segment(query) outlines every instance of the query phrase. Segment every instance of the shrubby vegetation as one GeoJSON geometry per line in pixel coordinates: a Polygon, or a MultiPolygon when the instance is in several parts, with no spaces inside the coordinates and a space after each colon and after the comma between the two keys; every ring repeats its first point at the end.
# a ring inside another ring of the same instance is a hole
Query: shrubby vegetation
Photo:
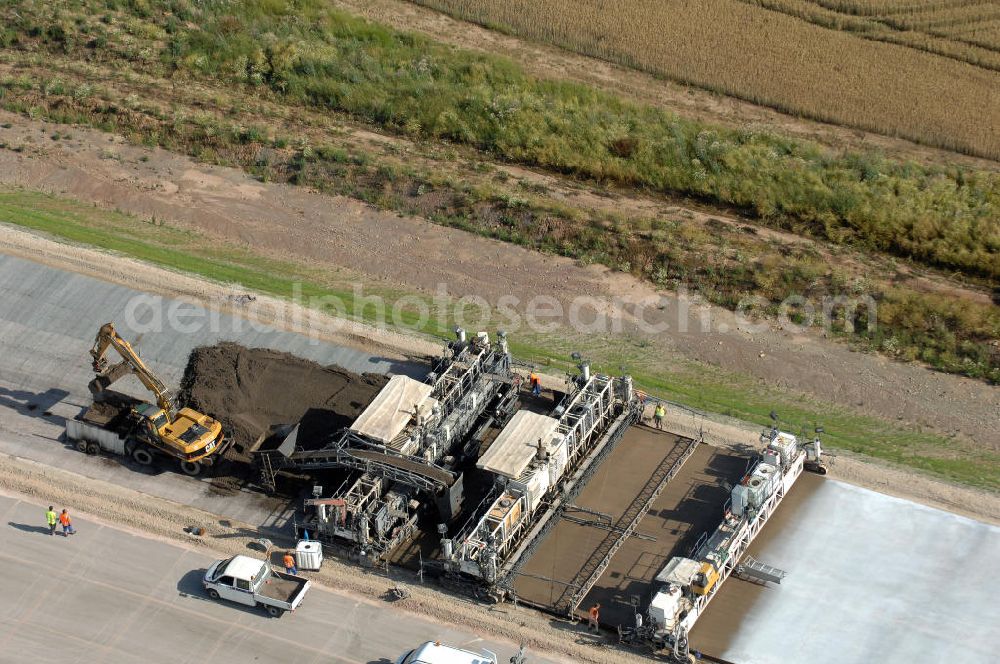
{"type": "Polygon", "coordinates": [[[654,109],[625,104],[582,86],[532,80],[507,61],[466,54],[360,22],[312,1],[300,1],[295,19],[284,2],[149,3],[143,2],[66,2],[60,12],[24,11],[8,22],[12,43],[25,50],[42,47],[118,69],[126,63],[159,77],[194,76],[234,92],[218,96],[227,117],[204,115],[205,104],[180,85],[170,99],[173,112],[128,94],[124,101],[88,82],[14,75],[0,81],[0,105],[60,122],[83,122],[211,161],[241,166],[262,178],[301,183],[514,242],[635,273],[665,287],[690,284],[712,302],[733,308],[748,295],[764,296],[768,314],[788,295],[871,294],[879,303],[879,326],[869,333],[864,309],[834,329],[864,347],[976,377],[1000,382],[1000,310],[989,304],[892,286],[886,276],[864,281],[864,267],[839,265],[837,256],[767,240],[746,229],[659,219],[638,220],[565,208],[546,198],[458,179],[399,161],[387,161],[337,142],[308,144],[280,122],[239,113],[247,95],[261,93],[286,109],[339,110],[413,137],[441,137],[508,158],[600,180],[689,194],[713,202],[737,204],[769,223],[842,243],[874,247],[993,279],[997,272],[997,176],[960,170],[926,169],[869,155],[827,155],[814,146],[759,133],[727,131],[689,122],[654,109]]]}
{"type": "Polygon", "coordinates": [[[444,47],[412,34],[396,32],[334,10],[321,0],[175,1],[77,0],[16,12],[17,1],[3,12],[14,39],[37,38],[52,49],[90,49],[94,58],[128,57],[137,67],[155,60],[169,69],[267,88],[297,103],[343,111],[392,131],[465,143],[503,158],[588,178],[689,196],[736,207],[775,227],[910,258],[921,263],[993,279],[1000,276],[1000,175],[958,169],[925,168],[868,154],[830,155],[814,145],[752,130],[735,131],[690,121],[659,109],[631,104],[591,88],[564,82],[533,79],[508,60],[444,47]],[[85,4],[92,14],[71,19],[71,10],[85,4]]]}

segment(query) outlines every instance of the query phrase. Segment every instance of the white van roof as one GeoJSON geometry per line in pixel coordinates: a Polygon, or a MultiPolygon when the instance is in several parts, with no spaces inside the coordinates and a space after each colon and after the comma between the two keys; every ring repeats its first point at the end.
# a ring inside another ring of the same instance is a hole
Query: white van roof
{"type": "Polygon", "coordinates": [[[433,642],[427,642],[417,648],[404,659],[405,664],[498,664],[495,658],[491,655],[483,655],[433,642]]]}
{"type": "Polygon", "coordinates": [[[249,580],[255,577],[265,568],[265,562],[245,555],[236,555],[227,563],[224,574],[238,579],[249,580]]]}

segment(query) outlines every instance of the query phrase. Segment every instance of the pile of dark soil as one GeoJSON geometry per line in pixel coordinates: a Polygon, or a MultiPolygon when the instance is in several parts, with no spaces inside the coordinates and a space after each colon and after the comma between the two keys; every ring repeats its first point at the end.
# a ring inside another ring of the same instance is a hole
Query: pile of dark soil
{"type": "Polygon", "coordinates": [[[245,450],[274,425],[303,422],[298,444],[308,449],[320,448],[335,432],[351,424],[387,382],[387,377],[379,374],[355,374],[339,368],[329,367],[289,354],[268,349],[250,349],[234,343],[224,342],[213,346],[196,348],[191,354],[180,387],[179,402],[220,420],[240,451],[245,450]]]}

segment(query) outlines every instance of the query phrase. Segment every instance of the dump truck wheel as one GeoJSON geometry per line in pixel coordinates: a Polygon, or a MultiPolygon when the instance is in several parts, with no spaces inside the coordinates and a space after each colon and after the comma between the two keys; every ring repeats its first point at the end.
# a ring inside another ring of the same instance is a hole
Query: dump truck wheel
{"type": "Polygon", "coordinates": [[[88,445],[87,441],[83,440],[78,440],[76,443],[76,449],[81,452],[88,452],[88,445]]]}
{"type": "Polygon", "coordinates": [[[131,458],[141,465],[147,466],[152,464],[154,460],[152,454],[149,450],[140,447],[134,450],[131,458]]]}
{"type": "Polygon", "coordinates": [[[182,472],[187,475],[193,477],[200,475],[202,473],[204,466],[199,462],[180,461],[180,467],[182,472]]]}
{"type": "Polygon", "coordinates": [[[267,612],[271,617],[275,618],[279,618],[283,615],[284,611],[278,607],[272,606],[267,606],[267,612]]]}
{"type": "Polygon", "coordinates": [[[207,593],[211,599],[216,600],[220,598],[220,595],[218,591],[214,588],[209,588],[211,589],[208,589],[207,593]]]}
{"type": "Polygon", "coordinates": [[[92,442],[87,445],[86,450],[87,454],[94,456],[98,455],[100,453],[101,449],[100,445],[96,442],[92,442]]]}

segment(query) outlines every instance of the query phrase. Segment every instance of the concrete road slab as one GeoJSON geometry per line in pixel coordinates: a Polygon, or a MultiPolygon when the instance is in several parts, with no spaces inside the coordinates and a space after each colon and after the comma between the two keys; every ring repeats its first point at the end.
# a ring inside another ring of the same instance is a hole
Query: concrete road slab
{"type": "MultiPolygon", "coordinates": [[[[384,664],[425,640],[436,640],[473,650],[488,649],[497,653],[504,663],[516,650],[515,644],[483,639],[471,632],[438,624],[385,605],[361,600],[317,587],[310,591],[298,611],[273,620],[261,611],[206,598],[199,581],[212,559],[200,553],[76,518],[77,535],[50,536],[44,524],[44,507],[0,495],[0,561],[6,571],[0,587],[0,663],[37,662],[131,664],[154,664],[278,662],[352,664],[384,664]]],[[[535,654],[530,661],[545,664],[555,661],[535,654]]]]}
{"type": "Polygon", "coordinates": [[[867,661],[911,663],[962,662],[994,662],[1000,649],[1000,580],[994,572],[1000,561],[1000,528],[839,482],[807,474],[802,477],[749,553],[789,573],[779,586],[763,589],[737,579],[728,581],[691,634],[691,645],[734,662],[757,664],[804,662],[819,664],[867,661]]]}

